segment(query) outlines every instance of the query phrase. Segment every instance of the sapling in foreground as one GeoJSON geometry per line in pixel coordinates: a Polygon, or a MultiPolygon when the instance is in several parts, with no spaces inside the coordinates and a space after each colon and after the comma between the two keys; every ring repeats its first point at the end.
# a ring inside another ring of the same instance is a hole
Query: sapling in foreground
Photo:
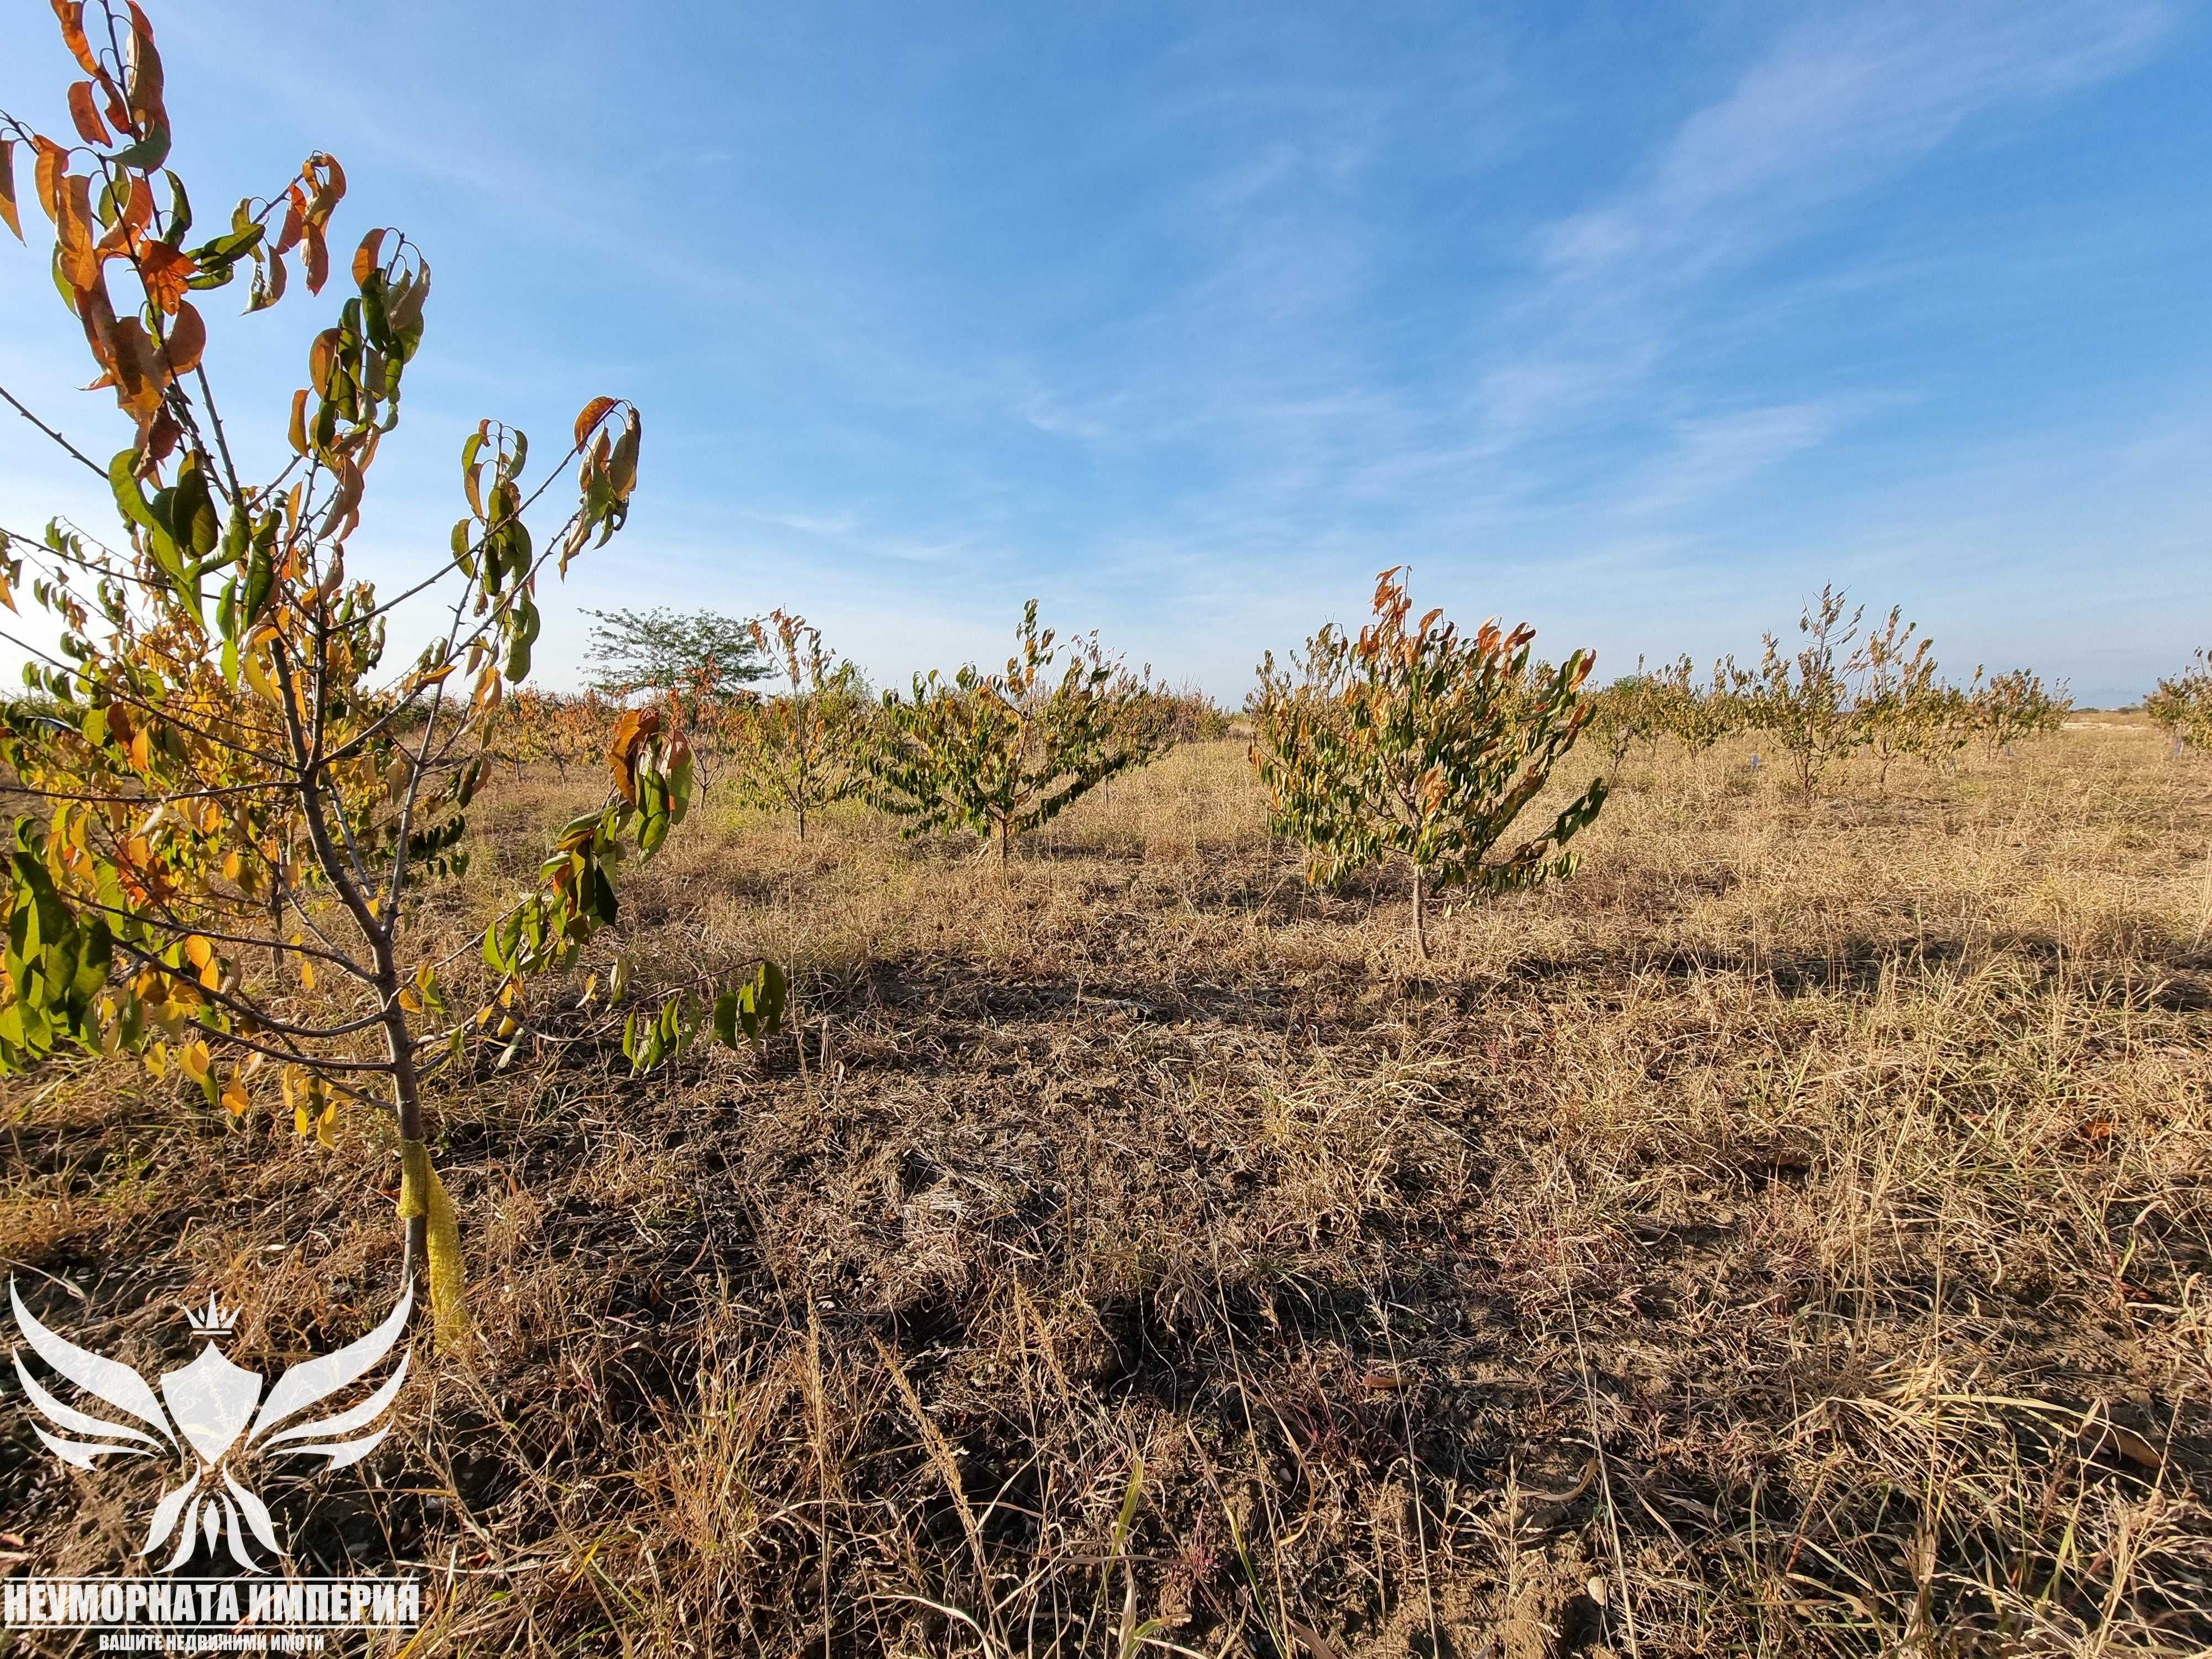
{"type": "MultiPolygon", "coordinates": [[[[88,36],[84,6],[58,5],[64,42],[83,75],[68,91],[78,143],[64,144],[0,114],[0,216],[21,235],[12,182],[17,150],[34,155],[34,199],[55,229],[52,263],[64,303],[122,416],[123,445],[103,464],[48,433],[113,496],[119,522],[106,539],[58,520],[40,537],[0,526],[0,605],[27,591],[50,631],[0,635],[29,656],[33,696],[0,710],[0,753],[31,809],[15,818],[0,884],[0,1071],[28,1069],[70,1051],[137,1055],[156,1079],[179,1073],[233,1118],[283,1101],[300,1128],[327,1139],[348,1105],[391,1114],[409,1272],[425,1263],[440,1330],[459,1329],[462,1279],[454,1212],[430,1162],[425,1082],[489,1046],[503,1063],[532,1035],[529,980],[566,966],[615,915],[620,866],[652,856],[687,810],[691,769],[686,739],[655,711],[629,710],[612,728],[607,799],[564,828],[535,878],[477,932],[434,930],[422,901],[465,868],[467,810],[491,763],[484,742],[506,691],[530,674],[540,579],[623,526],[636,480],[641,422],[631,405],[602,396],[584,404],[563,453],[532,482],[524,434],[487,420],[461,446],[465,514],[436,572],[390,598],[349,565],[368,479],[422,337],[430,268],[404,234],[370,229],[344,269],[349,294],[307,350],[307,386],[274,411],[216,404],[200,303],[250,267],[250,312],[277,305],[295,262],[311,295],[332,276],[326,238],[346,183],[337,161],[318,152],[270,197],[247,197],[214,234],[198,234],[184,182],[164,168],[171,136],[154,32],[141,9],[100,3],[88,36]],[[440,614],[412,663],[385,670],[387,623],[406,605],[440,614]],[[567,478],[574,504],[541,541],[525,514],[567,478]]],[[[672,994],[639,1054],[659,1059],[702,1025],[704,1000],[672,994]]],[[[783,983],[765,963],[751,981],[756,1025],[783,983]]]]}

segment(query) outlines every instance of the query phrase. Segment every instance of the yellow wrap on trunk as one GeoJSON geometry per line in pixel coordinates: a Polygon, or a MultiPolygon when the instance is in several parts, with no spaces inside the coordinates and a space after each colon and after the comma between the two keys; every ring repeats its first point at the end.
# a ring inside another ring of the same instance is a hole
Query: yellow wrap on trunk
{"type": "Polygon", "coordinates": [[[430,1161],[426,1144],[417,1140],[401,1140],[403,1177],[397,1212],[402,1219],[427,1218],[428,1279],[436,1339],[441,1346],[465,1336],[470,1326],[464,1302],[465,1279],[454,1209],[430,1161]]]}

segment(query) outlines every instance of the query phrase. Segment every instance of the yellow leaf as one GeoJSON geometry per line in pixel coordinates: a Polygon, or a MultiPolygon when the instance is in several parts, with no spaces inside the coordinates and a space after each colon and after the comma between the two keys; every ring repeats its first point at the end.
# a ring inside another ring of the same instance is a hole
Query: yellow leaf
{"type": "Polygon", "coordinates": [[[314,967],[311,958],[301,957],[300,963],[300,975],[303,988],[312,991],[315,988],[316,978],[314,967]]]}
{"type": "Polygon", "coordinates": [[[442,1344],[465,1335],[470,1327],[463,1298],[465,1283],[455,1211],[430,1162],[426,1145],[418,1139],[400,1142],[403,1178],[398,1211],[401,1219],[426,1218],[428,1274],[436,1338],[442,1344]]]}
{"type": "Polygon", "coordinates": [[[195,1038],[180,1048],[177,1057],[179,1066],[191,1080],[204,1085],[210,1076],[210,1066],[209,1049],[204,1040],[195,1038]]]}
{"type": "Polygon", "coordinates": [[[319,1144],[326,1150],[335,1150],[335,1129],[337,1122],[338,1114],[337,1103],[333,1101],[325,1106],[315,1124],[315,1133],[319,1144]]]}
{"type": "Polygon", "coordinates": [[[283,699],[278,689],[270,679],[261,653],[258,652],[251,652],[245,656],[241,665],[243,675],[252,690],[269,703],[281,705],[283,699]]]}
{"type": "Polygon", "coordinates": [[[241,1075],[234,1071],[222,1091],[220,1103],[234,1117],[242,1116],[250,1107],[250,1099],[241,1075]]]}

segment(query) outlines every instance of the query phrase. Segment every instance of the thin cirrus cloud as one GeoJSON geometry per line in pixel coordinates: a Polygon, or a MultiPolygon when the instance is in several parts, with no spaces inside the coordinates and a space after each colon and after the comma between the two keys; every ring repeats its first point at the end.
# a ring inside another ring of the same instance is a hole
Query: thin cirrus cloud
{"type": "Polygon", "coordinates": [[[1701,416],[1677,422],[1664,449],[1613,502],[1621,518],[1631,520],[1648,518],[1723,496],[1781,462],[1820,446],[1851,416],[1850,406],[1838,402],[1799,404],[1701,416]]]}
{"type": "MultiPolygon", "coordinates": [[[[1493,431],[1506,441],[1644,388],[1668,362],[1670,340],[1702,298],[1744,265],[1816,227],[1822,209],[1880,187],[1983,112],[2045,100],[2123,72],[2148,55],[2172,20],[2165,6],[2098,0],[2089,4],[1891,6],[1825,12],[1790,29],[1721,97],[1691,113],[1617,197],[1548,222],[1536,234],[1536,278],[1511,314],[1538,344],[1484,374],[1480,398],[1493,431]]],[[[1751,424],[1796,426],[1800,416],[1780,409],[1751,424]]]]}
{"type": "Polygon", "coordinates": [[[1692,113],[1621,199],[1562,218],[1542,235],[1542,264],[1557,281],[1613,280],[1629,269],[1641,289],[1685,281],[1757,251],[1802,214],[1878,179],[1939,144],[1978,112],[2016,100],[2050,97],[2105,78],[2139,64],[2173,20],[2165,6],[2096,0],[2091,4],[1893,7],[1826,13],[1792,30],[1724,96],[1692,113]]]}

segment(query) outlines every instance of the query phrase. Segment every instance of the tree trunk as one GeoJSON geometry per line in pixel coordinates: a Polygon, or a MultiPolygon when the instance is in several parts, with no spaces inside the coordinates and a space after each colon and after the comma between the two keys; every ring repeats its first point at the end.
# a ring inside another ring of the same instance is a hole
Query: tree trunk
{"type": "Polygon", "coordinates": [[[1417,958],[1425,963],[1429,960],[1429,951],[1425,934],[1425,868],[1417,862],[1413,867],[1413,878],[1412,908],[1413,935],[1417,958]]]}
{"type": "Polygon", "coordinates": [[[804,844],[806,836],[806,814],[805,805],[801,804],[796,807],[798,839],[800,843],[804,844]]]}
{"type": "MultiPolygon", "coordinates": [[[[388,945],[375,950],[378,991],[384,1000],[386,1053],[391,1064],[398,1133],[403,1141],[422,1141],[424,1134],[419,1080],[413,1059],[413,1045],[404,1009],[399,1006],[398,974],[388,945]]],[[[422,1273],[427,1257],[427,1215],[409,1216],[404,1222],[403,1279],[412,1285],[422,1273]]]]}

